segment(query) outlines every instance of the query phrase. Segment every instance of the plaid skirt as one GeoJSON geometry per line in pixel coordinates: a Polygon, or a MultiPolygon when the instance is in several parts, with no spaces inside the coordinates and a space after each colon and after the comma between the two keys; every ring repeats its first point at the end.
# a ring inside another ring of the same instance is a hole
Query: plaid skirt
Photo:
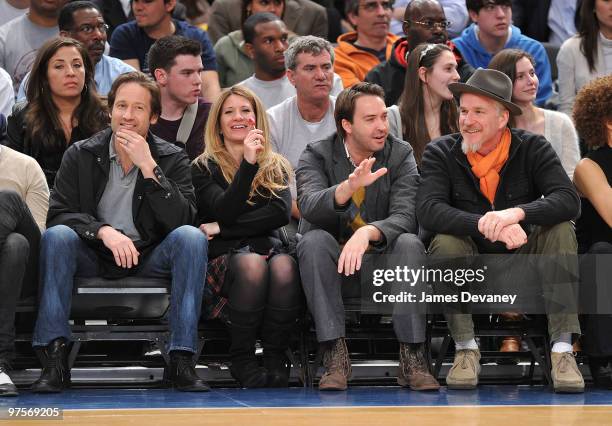
{"type": "MultiPolygon", "coordinates": [[[[251,253],[251,247],[247,246],[240,249],[234,250],[227,254],[216,257],[208,262],[204,290],[202,309],[202,316],[207,319],[220,319],[227,324],[229,317],[225,308],[228,301],[224,294],[223,289],[231,256],[238,253],[251,253]]],[[[277,254],[284,253],[291,255],[293,253],[286,253],[284,249],[273,248],[266,254],[261,256],[268,260],[277,254]]]]}
{"type": "Polygon", "coordinates": [[[227,303],[227,299],[222,294],[222,290],[229,262],[230,254],[225,254],[212,259],[208,263],[205,281],[202,310],[202,316],[208,319],[213,319],[217,318],[224,319],[224,308],[227,303]]]}

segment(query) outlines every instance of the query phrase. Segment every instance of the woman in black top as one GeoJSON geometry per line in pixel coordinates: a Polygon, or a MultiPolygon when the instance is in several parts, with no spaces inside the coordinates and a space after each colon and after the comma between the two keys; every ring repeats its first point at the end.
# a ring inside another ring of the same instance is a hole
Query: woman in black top
{"type": "Polygon", "coordinates": [[[68,38],[55,38],[46,42],[38,51],[31,72],[26,92],[27,102],[17,107],[15,113],[8,118],[7,141],[8,146],[37,160],[45,174],[49,187],[53,187],[55,177],[65,151],[71,143],[88,138],[108,126],[109,116],[96,91],[93,64],[85,47],[78,41],[68,38]]]}
{"type": "MultiPolygon", "coordinates": [[[[602,304],[601,291],[607,288],[604,294],[609,294],[610,280],[612,273],[612,178],[612,119],[610,113],[612,102],[612,74],[592,81],[579,92],[574,103],[573,116],[577,131],[591,150],[578,164],[574,173],[574,183],[581,194],[582,208],[581,216],[577,222],[577,235],[579,246],[579,252],[583,254],[580,264],[582,299],[587,315],[583,315],[584,350],[588,354],[592,374],[597,385],[612,388],[612,340],[609,333],[612,328],[612,315],[596,315],[595,306],[602,304]]],[[[608,300],[603,304],[612,302],[608,300]]]]}
{"type": "Polygon", "coordinates": [[[290,221],[291,197],[288,185],[291,169],[288,161],[271,150],[265,109],[255,95],[248,89],[235,86],[223,92],[211,108],[205,133],[205,152],[193,162],[192,174],[197,200],[200,228],[209,238],[209,263],[207,283],[228,300],[231,340],[231,374],[245,387],[288,386],[288,367],[285,352],[288,346],[290,331],[301,309],[301,290],[297,264],[291,256],[278,252],[282,245],[275,232],[290,221]],[[257,332],[260,332],[264,353],[264,367],[259,367],[254,352],[257,332]]]}

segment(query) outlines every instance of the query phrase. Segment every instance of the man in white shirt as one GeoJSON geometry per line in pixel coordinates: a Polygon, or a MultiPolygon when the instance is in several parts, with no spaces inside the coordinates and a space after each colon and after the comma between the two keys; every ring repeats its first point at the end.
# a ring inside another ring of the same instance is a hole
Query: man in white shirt
{"type": "Polygon", "coordinates": [[[2,25],[9,21],[18,17],[26,13],[30,4],[30,0],[0,0],[0,25],[2,25]]]}
{"type": "MultiPolygon", "coordinates": [[[[253,15],[246,20],[243,26],[243,33],[246,51],[253,60],[255,68],[254,75],[240,83],[253,91],[260,99],[266,108],[270,108],[295,95],[296,91],[286,75],[285,59],[284,54],[288,47],[289,30],[280,18],[273,14],[265,12],[253,15]]],[[[332,94],[337,94],[343,89],[341,80],[338,76],[334,81],[332,94]]]]}
{"type": "MultiPolygon", "coordinates": [[[[297,167],[300,156],[308,143],[327,138],[336,132],[334,113],[335,97],[330,96],[333,82],[333,48],[327,40],[312,35],[296,38],[285,52],[285,63],[287,67],[287,78],[296,91],[296,95],[289,98],[268,110],[271,142],[276,151],[287,158],[294,169],[297,167]]],[[[297,195],[294,180],[291,184],[292,202],[292,218],[299,221],[300,215],[296,201],[297,195]]]]}

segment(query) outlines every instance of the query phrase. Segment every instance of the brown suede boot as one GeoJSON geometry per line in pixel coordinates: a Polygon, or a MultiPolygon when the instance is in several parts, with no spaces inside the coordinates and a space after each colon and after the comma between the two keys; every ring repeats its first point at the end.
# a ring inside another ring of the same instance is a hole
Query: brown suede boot
{"type": "Polygon", "coordinates": [[[448,372],[446,379],[447,387],[450,389],[476,389],[478,382],[478,377],[481,368],[479,362],[481,357],[479,349],[466,349],[456,351],[453,365],[448,372]]]}
{"type": "Polygon", "coordinates": [[[397,381],[401,386],[406,387],[416,391],[429,391],[438,390],[440,386],[436,379],[430,374],[428,365],[425,354],[425,346],[423,343],[417,344],[410,344],[400,343],[398,375],[397,381]]]}
{"type": "Polygon", "coordinates": [[[576,363],[574,355],[572,352],[565,352],[561,353],[551,352],[552,369],[551,373],[552,375],[554,391],[558,393],[580,393],[584,392],[585,383],[576,363]]]}
{"type": "Polygon", "coordinates": [[[323,360],[325,371],[319,382],[319,390],[347,390],[347,382],[352,373],[351,364],[346,343],[344,338],[337,338],[324,353],[323,360]]]}

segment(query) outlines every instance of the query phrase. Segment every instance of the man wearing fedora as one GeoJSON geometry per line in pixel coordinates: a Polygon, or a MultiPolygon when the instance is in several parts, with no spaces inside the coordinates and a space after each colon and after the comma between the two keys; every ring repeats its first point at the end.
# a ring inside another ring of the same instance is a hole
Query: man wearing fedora
{"type": "MultiPolygon", "coordinates": [[[[557,262],[538,276],[545,294],[558,296],[560,286],[553,286],[577,271],[576,253],[577,249],[576,237],[570,221],[579,215],[579,198],[552,147],[544,137],[523,130],[507,128],[510,114],[521,115],[521,109],[511,102],[512,82],[506,75],[495,70],[477,69],[466,83],[451,83],[448,88],[460,99],[459,133],[443,136],[428,144],[423,157],[420,186],[417,197],[417,215],[420,225],[435,234],[429,246],[429,255],[432,261],[482,254],[507,254],[511,266],[505,270],[512,275],[518,272],[519,255],[536,255],[553,256],[557,262]]],[[[552,344],[552,375],[555,392],[584,392],[584,381],[577,367],[572,350],[572,337],[581,333],[576,313],[557,312],[547,314],[548,328],[552,344]]],[[[446,317],[456,348],[455,359],[446,379],[449,388],[474,389],[478,382],[480,352],[474,337],[474,328],[471,314],[446,313],[446,317]]],[[[495,282],[496,278],[487,273],[485,282],[495,282]]],[[[541,269],[538,259],[534,264],[541,269]]]]}

